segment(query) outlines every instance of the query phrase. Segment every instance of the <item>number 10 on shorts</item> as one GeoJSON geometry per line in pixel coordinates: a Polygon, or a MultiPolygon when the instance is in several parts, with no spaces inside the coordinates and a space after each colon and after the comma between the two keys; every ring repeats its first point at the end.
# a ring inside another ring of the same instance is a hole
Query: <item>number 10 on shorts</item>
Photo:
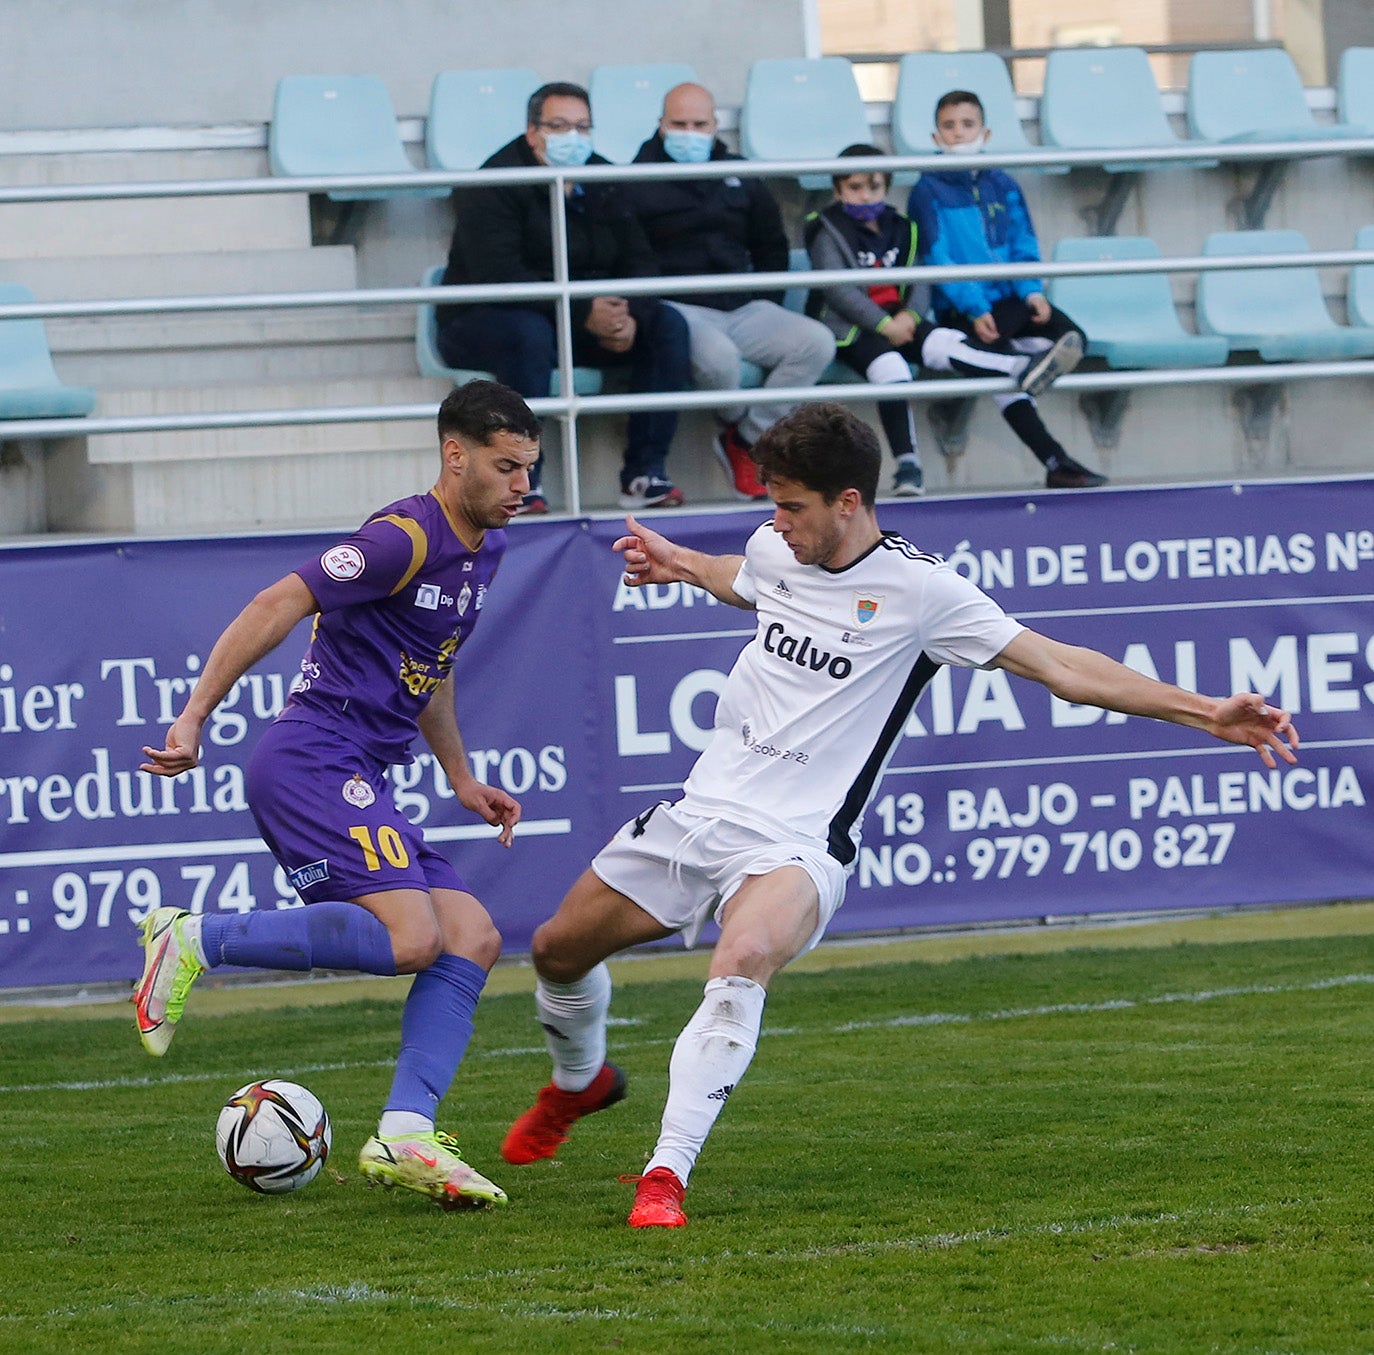
{"type": "Polygon", "coordinates": [[[410,859],[404,842],[399,833],[390,824],[384,824],[377,830],[375,846],[371,830],[365,825],[351,827],[348,831],[351,838],[356,841],[361,849],[366,867],[370,871],[380,871],[382,857],[393,867],[400,869],[410,866],[410,859]]]}

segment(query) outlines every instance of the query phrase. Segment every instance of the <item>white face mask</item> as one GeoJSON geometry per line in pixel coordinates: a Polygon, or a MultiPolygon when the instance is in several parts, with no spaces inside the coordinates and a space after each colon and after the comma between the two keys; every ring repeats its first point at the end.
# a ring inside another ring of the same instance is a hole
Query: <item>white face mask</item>
{"type": "Polygon", "coordinates": [[[985,132],[982,137],[972,141],[959,143],[947,143],[941,142],[940,149],[947,154],[968,156],[980,153],[985,147],[987,140],[987,133],[985,132]]]}

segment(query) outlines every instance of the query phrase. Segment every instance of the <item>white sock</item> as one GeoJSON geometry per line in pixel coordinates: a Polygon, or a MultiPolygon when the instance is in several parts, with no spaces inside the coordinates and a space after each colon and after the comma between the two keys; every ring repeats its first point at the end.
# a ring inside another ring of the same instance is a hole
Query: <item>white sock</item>
{"type": "Polygon", "coordinates": [[[709,980],[703,1001],[677,1040],[670,1062],[670,1083],[657,1146],[645,1172],[664,1165],[673,1171],[685,1187],[700,1150],[727,1100],[749,1066],[756,1048],[767,990],[748,978],[733,976],[709,980]]]}
{"type": "Polygon", "coordinates": [[[553,1063],[552,1082],[561,1089],[570,1092],[582,1091],[593,1081],[605,1063],[606,1049],[606,1022],[613,988],[606,964],[600,963],[580,980],[564,984],[538,979],[536,986],[536,1007],[553,1063]]]}
{"type": "Polygon", "coordinates": [[[1035,356],[1047,351],[1053,346],[1052,340],[1041,336],[1030,336],[1011,339],[1011,345],[1017,352],[1035,356]]]}
{"type": "Polygon", "coordinates": [[[435,1126],[433,1120],[418,1112],[394,1110],[387,1110],[382,1113],[377,1132],[380,1137],[389,1137],[423,1135],[434,1132],[435,1126]]]}
{"type": "Polygon", "coordinates": [[[1034,399],[1028,395],[1018,391],[1009,393],[998,393],[992,397],[999,411],[1003,411],[1011,405],[1022,400],[1027,401],[1033,409],[1037,407],[1034,399]]]}

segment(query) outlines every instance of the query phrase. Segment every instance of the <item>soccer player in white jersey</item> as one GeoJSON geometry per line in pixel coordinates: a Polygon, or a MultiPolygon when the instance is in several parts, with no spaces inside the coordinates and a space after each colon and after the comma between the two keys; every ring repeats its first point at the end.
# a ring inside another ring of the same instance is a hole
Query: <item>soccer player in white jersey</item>
{"type": "Polygon", "coordinates": [[[871,429],[839,405],[807,406],[771,428],[756,445],[761,475],[776,509],[739,555],[713,556],[683,548],[629,518],[629,534],[616,542],[630,586],[681,581],[707,590],[723,602],[758,613],[757,632],[734,664],[718,704],[712,741],[694,765],[679,801],[653,806],[620,829],[533,937],[537,1008],[554,1064],[552,1081],[508,1132],[501,1152],[514,1165],[554,1156],[574,1121],[623,1098],[625,1076],[604,1057],[611,982],[603,960],[619,950],[681,932],[690,943],[710,915],[721,923],[703,1000],[677,1040],[669,1064],[669,1090],[657,1146],[637,1186],[630,1227],[677,1227],[687,1222],[681,1205],[689,1176],[710,1129],[753,1058],[768,984],[779,969],[817,943],[842,899],[863,815],[915,700],[941,664],[999,669],[1040,683],[1064,700],[1192,726],[1226,742],[1252,746],[1268,767],[1294,761],[1298,738],[1288,714],[1250,693],[1215,699],[1150,679],[1095,651],[1061,643],[1023,627],[943,561],[880,529],[873,509],[882,453],[871,429]]]}

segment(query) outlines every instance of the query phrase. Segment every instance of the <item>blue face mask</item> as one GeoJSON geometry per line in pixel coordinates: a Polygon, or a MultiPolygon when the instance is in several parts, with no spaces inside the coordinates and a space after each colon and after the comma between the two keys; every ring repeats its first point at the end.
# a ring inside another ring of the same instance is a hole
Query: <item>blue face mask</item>
{"type": "Polygon", "coordinates": [[[842,202],[842,208],[845,214],[855,220],[867,223],[876,221],[882,214],[887,204],[882,201],[872,203],[860,203],[842,202]]]}
{"type": "Polygon", "coordinates": [[[572,167],[584,165],[592,154],[592,143],[590,137],[574,129],[562,133],[545,132],[544,141],[545,145],[544,154],[550,165],[560,167],[572,167]]]}
{"type": "Polygon", "coordinates": [[[702,163],[709,160],[713,146],[714,138],[709,134],[692,131],[675,130],[662,133],[662,140],[666,154],[673,160],[680,163],[702,163]]]}

